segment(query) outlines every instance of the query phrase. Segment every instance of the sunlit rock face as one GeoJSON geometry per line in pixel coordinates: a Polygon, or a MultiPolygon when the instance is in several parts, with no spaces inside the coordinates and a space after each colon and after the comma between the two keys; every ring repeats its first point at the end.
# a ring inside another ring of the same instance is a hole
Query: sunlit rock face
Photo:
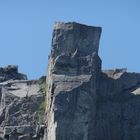
{"type": "Polygon", "coordinates": [[[42,140],[42,132],[44,129],[44,121],[45,105],[44,107],[45,101],[45,92],[42,86],[45,85],[46,77],[41,77],[40,79],[36,80],[27,80],[27,76],[18,72],[18,67],[13,65],[8,65],[8,66],[0,68],[0,140],[42,140]]]}
{"type": "Polygon", "coordinates": [[[51,53],[49,57],[48,73],[47,78],[47,118],[47,129],[44,136],[44,140],[136,140],[140,139],[140,117],[140,100],[139,96],[140,92],[140,74],[134,73],[128,73],[126,69],[105,70],[101,70],[101,61],[98,55],[99,43],[101,32],[101,27],[96,27],[88,26],[73,22],[64,23],[60,22],[56,22],[54,26],[52,41],[51,53]]]}
{"type": "Polygon", "coordinates": [[[101,27],[93,27],[80,24],[72,22],[70,23],[61,23],[57,22],[59,23],[55,23],[54,27],[52,43],[52,49],[49,61],[48,74],[48,114],[47,118],[48,122],[48,132],[46,136],[48,140],[82,140],[92,139],[94,126],[95,126],[95,122],[94,118],[95,118],[97,94],[97,89],[101,73],[101,61],[98,55],[99,43],[101,32],[101,27]]]}

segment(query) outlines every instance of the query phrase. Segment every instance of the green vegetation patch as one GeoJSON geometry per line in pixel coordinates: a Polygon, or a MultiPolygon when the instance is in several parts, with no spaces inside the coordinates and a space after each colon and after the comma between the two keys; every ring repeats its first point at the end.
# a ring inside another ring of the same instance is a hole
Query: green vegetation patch
{"type": "Polygon", "coordinates": [[[40,88],[40,92],[43,93],[44,97],[44,99],[40,104],[38,107],[37,114],[37,122],[40,124],[44,124],[45,122],[45,116],[46,118],[45,113],[45,111],[47,106],[46,95],[46,86],[47,88],[46,84],[47,86],[46,81],[46,76],[42,76],[38,81],[40,88]]]}
{"type": "Polygon", "coordinates": [[[47,104],[46,100],[44,99],[43,103],[42,101],[38,108],[37,113],[37,120],[39,124],[44,124],[45,123],[45,119],[46,115],[45,117],[45,112],[47,104]]]}
{"type": "Polygon", "coordinates": [[[45,97],[46,95],[47,86],[46,81],[46,76],[42,76],[39,80],[38,82],[40,87],[40,92],[42,92],[45,97]]]}

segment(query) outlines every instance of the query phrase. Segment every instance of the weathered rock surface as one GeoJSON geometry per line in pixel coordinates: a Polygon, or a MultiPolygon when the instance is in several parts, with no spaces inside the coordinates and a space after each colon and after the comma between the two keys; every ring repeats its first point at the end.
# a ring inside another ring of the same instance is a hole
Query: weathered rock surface
{"type": "Polygon", "coordinates": [[[101,61],[98,55],[99,42],[101,33],[101,28],[88,26],[72,22],[68,23],[61,23],[57,22],[54,27],[52,43],[52,49],[51,54],[49,58],[49,62],[47,80],[48,93],[47,101],[48,99],[47,114],[47,123],[48,127],[44,136],[44,140],[140,140],[140,100],[139,96],[140,92],[140,74],[136,73],[128,73],[126,69],[107,70],[103,71],[101,69],[101,61]]]}
{"type": "Polygon", "coordinates": [[[43,76],[41,79],[37,80],[27,80],[27,77],[22,74],[17,73],[17,67],[15,66],[9,66],[5,68],[0,68],[4,70],[8,67],[8,76],[4,73],[0,76],[5,77],[4,81],[0,82],[0,136],[2,139],[5,138],[11,140],[40,140],[42,136],[41,137],[40,129],[41,131],[40,125],[44,123],[45,106],[44,105],[46,101],[45,100],[45,89],[43,89],[42,85],[46,83],[45,80],[46,80],[43,76]],[[14,74],[12,73],[16,73],[16,77],[14,74]]]}
{"type": "Polygon", "coordinates": [[[54,29],[52,45],[52,50],[51,55],[49,60],[48,77],[48,105],[49,103],[48,110],[48,127],[47,140],[64,140],[68,139],[73,140],[85,140],[89,138],[89,134],[91,138],[93,136],[92,132],[95,122],[94,117],[95,119],[96,105],[97,95],[96,94],[100,76],[101,72],[101,61],[98,55],[99,42],[101,31],[101,27],[92,27],[83,25],[76,23],[56,23],[54,29]]]}
{"type": "Polygon", "coordinates": [[[27,76],[23,74],[19,73],[18,72],[18,66],[13,65],[9,65],[3,68],[1,66],[0,71],[0,82],[1,82],[13,79],[13,80],[17,79],[15,80],[27,80],[27,76]]]}
{"type": "Polygon", "coordinates": [[[39,90],[39,86],[37,82],[38,81],[19,81],[16,80],[12,81],[8,81],[0,84],[2,86],[1,99],[1,104],[0,108],[6,112],[5,115],[4,122],[0,122],[1,124],[13,126],[14,125],[25,125],[32,123],[33,119],[33,117],[32,119],[34,113],[44,99],[44,97],[40,91],[39,90]]]}

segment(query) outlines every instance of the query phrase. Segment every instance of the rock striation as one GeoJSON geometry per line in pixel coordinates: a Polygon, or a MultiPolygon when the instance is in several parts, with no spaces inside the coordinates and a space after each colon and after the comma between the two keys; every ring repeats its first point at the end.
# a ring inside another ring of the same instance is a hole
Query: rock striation
{"type": "Polygon", "coordinates": [[[99,42],[101,34],[101,27],[96,27],[88,26],[73,22],[64,23],[62,22],[57,22],[54,26],[52,42],[52,46],[51,53],[49,57],[48,73],[47,78],[47,128],[44,136],[44,140],[136,140],[140,139],[140,117],[139,119],[140,113],[140,74],[136,73],[129,73],[126,69],[104,70],[101,69],[101,60],[99,56],[98,57],[99,42]]]}
{"type": "Polygon", "coordinates": [[[96,105],[97,95],[99,80],[101,73],[101,61],[98,55],[99,43],[101,32],[101,27],[95,27],[87,26],[76,23],[56,23],[54,27],[53,37],[52,44],[52,50],[51,55],[49,60],[48,77],[48,103],[49,104],[48,109],[48,121],[47,140],[64,140],[68,139],[73,140],[88,140],[93,139],[93,130],[95,126],[96,105]]]}

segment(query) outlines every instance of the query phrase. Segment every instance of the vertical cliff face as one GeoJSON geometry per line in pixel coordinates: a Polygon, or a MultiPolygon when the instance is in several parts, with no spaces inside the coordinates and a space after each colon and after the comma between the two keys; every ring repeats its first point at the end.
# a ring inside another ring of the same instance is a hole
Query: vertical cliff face
{"type": "Polygon", "coordinates": [[[128,73],[126,69],[107,70],[103,71],[101,69],[101,61],[98,55],[99,43],[101,32],[101,27],[94,27],[83,25],[76,23],[56,23],[54,27],[52,43],[52,49],[51,54],[49,58],[49,63],[47,79],[47,88],[48,86],[47,97],[48,102],[47,109],[47,130],[44,137],[44,140],[113,140],[140,140],[140,117],[139,119],[140,113],[140,74],[136,73],[128,73]]]}
{"type": "Polygon", "coordinates": [[[48,114],[47,118],[48,122],[48,128],[47,139],[50,140],[84,140],[93,139],[94,127],[95,122],[94,117],[95,119],[96,106],[95,106],[97,98],[97,89],[101,72],[101,61],[98,55],[99,41],[101,33],[101,27],[95,27],[87,26],[76,23],[56,23],[54,27],[52,43],[52,49],[49,61],[48,75],[47,79],[48,83],[48,114]]]}

